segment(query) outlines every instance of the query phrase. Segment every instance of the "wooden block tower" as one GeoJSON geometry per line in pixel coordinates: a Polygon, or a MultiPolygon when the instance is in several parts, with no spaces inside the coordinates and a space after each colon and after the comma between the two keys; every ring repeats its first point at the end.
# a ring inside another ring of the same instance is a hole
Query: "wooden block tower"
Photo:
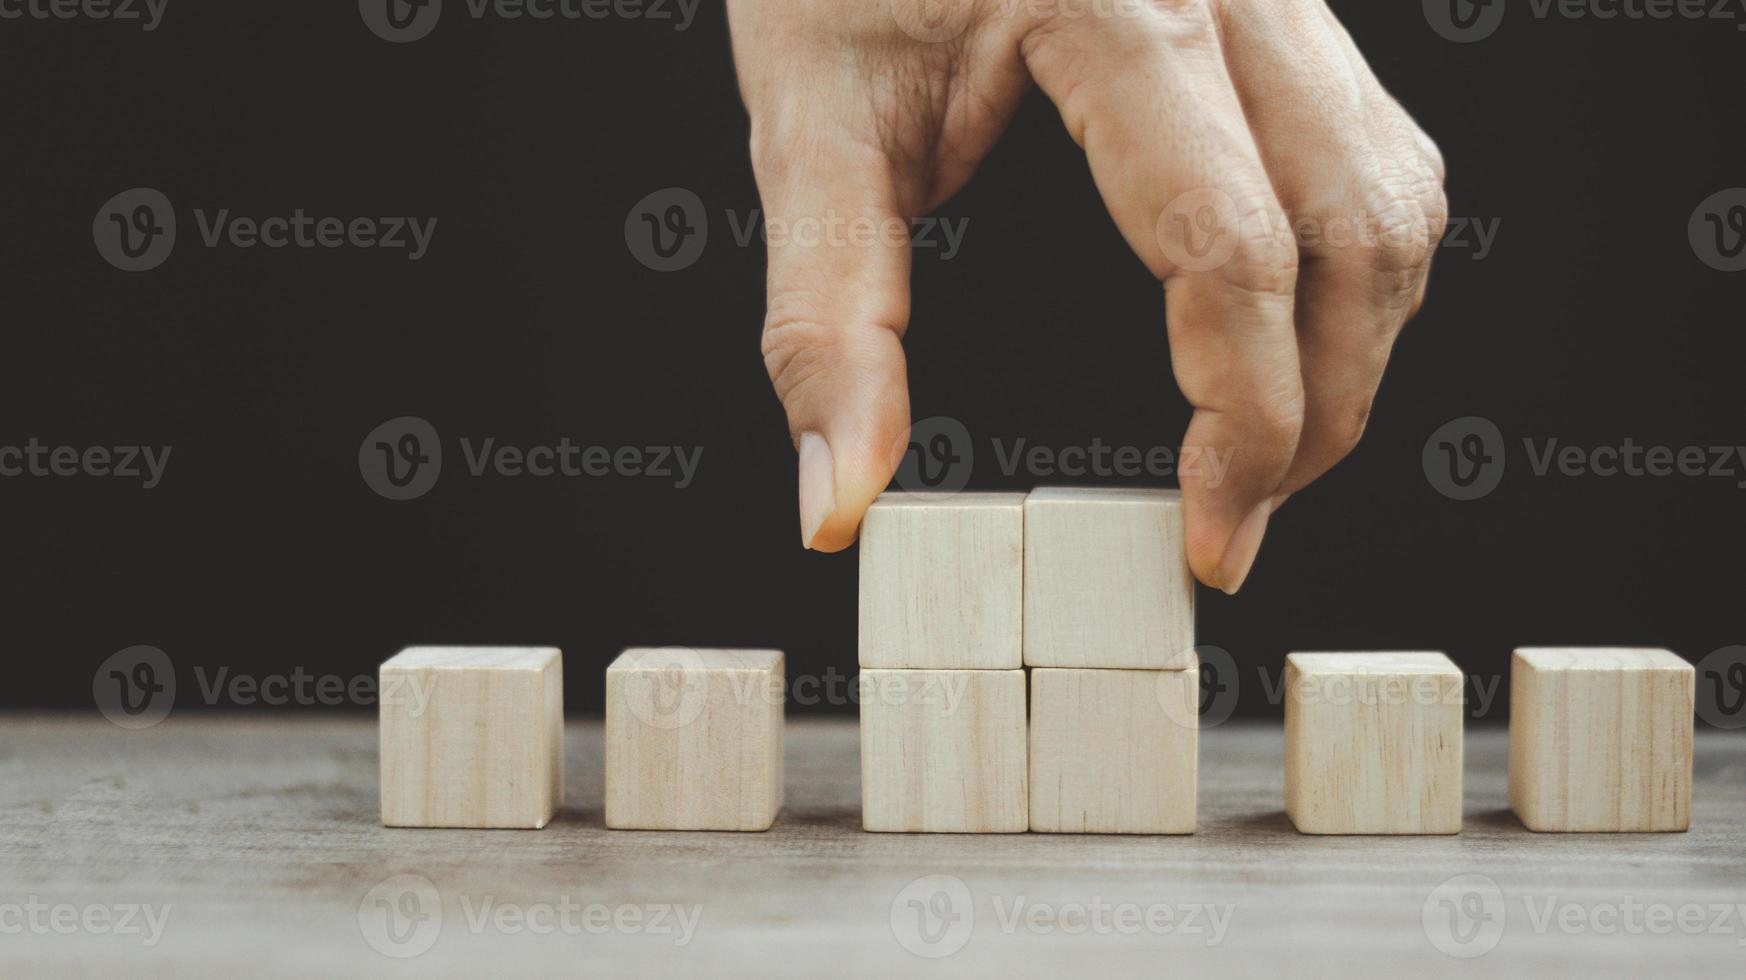
{"type": "Polygon", "coordinates": [[[1690,826],[1696,672],[1690,663],[1664,649],[1523,648],[1515,651],[1512,663],[1510,735],[1510,795],[1512,808],[1528,829],[1538,832],[1681,832],[1690,826]]]}
{"type": "Polygon", "coordinates": [[[1194,645],[1194,583],[1186,561],[1183,503],[1176,490],[1045,488],[1032,492],[1025,500],[1024,661],[1030,669],[1030,830],[1042,832],[1153,834],[1188,834],[1196,829],[1200,676],[1194,645]]]}
{"type": "Polygon", "coordinates": [[[1024,495],[991,493],[915,494],[893,492],[882,495],[869,509],[861,530],[859,641],[863,822],[868,831],[987,833],[1022,832],[1028,827],[1025,694],[1022,647],[1024,495]]]}

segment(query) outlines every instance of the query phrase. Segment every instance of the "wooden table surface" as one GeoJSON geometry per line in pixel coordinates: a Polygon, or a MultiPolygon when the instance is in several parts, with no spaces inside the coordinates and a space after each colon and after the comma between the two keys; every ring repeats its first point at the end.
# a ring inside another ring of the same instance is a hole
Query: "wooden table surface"
{"type": "Polygon", "coordinates": [[[608,832],[602,827],[601,726],[572,721],[567,742],[567,806],[546,831],[387,830],[378,825],[376,729],[370,717],[176,717],[143,732],[126,732],[93,715],[0,717],[0,976],[793,976],[797,977],[1095,975],[1282,977],[1743,977],[1746,966],[1746,733],[1699,733],[1692,832],[1672,835],[1578,836],[1528,834],[1506,810],[1506,733],[1479,727],[1468,732],[1466,832],[1443,838],[1318,838],[1297,835],[1283,815],[1280,729],[1230,724],[1203,735],[1199,834],[1189,837],[879,835],[860,832],[857,731],[852,720],[795,720],[788,727],[786,809],[766,834],[608,832]]]}

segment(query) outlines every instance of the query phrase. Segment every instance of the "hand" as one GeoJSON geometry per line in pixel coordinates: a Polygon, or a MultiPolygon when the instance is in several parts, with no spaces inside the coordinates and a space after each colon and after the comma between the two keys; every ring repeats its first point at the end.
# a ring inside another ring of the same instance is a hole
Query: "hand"
{"type": "Polygon", "coordinates": [[[964,185],[1008,122],[1033,79],[1053,101],[1088,160],[1106,205],[1131,248],[1163,284],[1174,375],[1195,411],[1183,445],[1232,456],[1219,481],[1184,475],[1189,564],[1201,582],[1234,593],[1249,573],[1273,508],[1349,454],[1363,432],[1394,338],[1423,299],[1430,258],[1446,222],[1442,159],[1434,145],[1382,87],[1322,0],[727,0],[736,61],[751,124],[751,153],[768,226],[796,231],[771,245],[763,354],[799,451],[802,543],[825,552],[853,542],[863,513],[896,471],[910,420],[902,339],[909,316],[910,250],[907,235],[845,233],[843,222],[863,218],[860,228],[908,228],[909,218],[932,211],[964,185]]]}

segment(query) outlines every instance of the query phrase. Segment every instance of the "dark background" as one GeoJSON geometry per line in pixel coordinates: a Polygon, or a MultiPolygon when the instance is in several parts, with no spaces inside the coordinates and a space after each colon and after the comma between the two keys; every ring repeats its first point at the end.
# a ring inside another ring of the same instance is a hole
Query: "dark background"
{"type": "MultiPolygon", "coordinates": [[[[790,676],[854,672],[856,556],[804,553],[797,544],[793,453],[758,354],[764,254],[735,242],[725,216],[758,207],[721,6],[706,0],[689,32],[651,21],[473,21],[456,0],[427,39],[395,46],[367,31],[355,4],[171,2],[156,32],[110,22],[0,21],[0,243],[4,243],[0,445],[173,445],[163,485],[90,478],[0,478],[7,682],[0,706],[89,707],[95,665],[131,644],[160,646],[177,665],[181,711],[201,707],[194,671],[359,676],[407,643],[547,643],[566,650],[570,710],[598,711],[603,666],[627,644],[768,645],[787,650],[790,676]],[[416,263],[399,251],[202,248],[193,209],[266,217],[302,208],[315,216],[439,216],[430,255],[416,263]],[[703,447],[695,485],[650,478],[469,479],[459,437],[516,443],[703,447]],[[92,245],[92,216],[115,193],[141,185],[162,190],[176,206],[181,238],[164,266],[134,275],[110,267],[92,245]],[[384,500],[359,476],[359,443],[383,420],[423,416],[442,434],[447,463],[435,490],[409,503],[384,500]],[[707,205],[712,231],[701,261],[679,273],[651,272],[626,248],[625,216],[649,192],[688,187],[707,205]]],[[[1514,644],[1664,644],[1692,658],[1746,639],[1740,616],[1745,493],[1732,478],[1532,477],[1522,438],[1582,445],[1732,445],[1742,440],[1741,275],[1714,271],[1695,256],[1686,225],[1701,200],[1746,181],[1738,95],[1746,78],[1746,37],[1732,22],[1535,19],[1522,4],[1487,41],[1455,45],[1432,32],[1418,3],[1334,3],[1381,78],[1443,147],[1454,216],[1502,223],[1489,257],[1453,245],[1440,251],[1428,307],[1402,338],[1364,444],[1349,461],[1282,511],[1241,597],[1202,592],[1199,638],[1272,673],[1289,649],[1444,648],[1473,673],[1502,672],[1514,644]],[[1433,430],[1464,415],[1494,420],[1512,451],[1502,485],[1483,500],[1452,502],[1427,482],[1420,455],[1433,430]]],[[[970,222],[957,257],[918,252],[910,350],[914,416],[960,418],[979,443],[1175,445],[1189,416],[1169,372],[1160,290],[1122,244],[1052,106],[1034,93],[976,181],[939,213],[970,222]]],[[[1002,474],[987,453],[971,485],[1016,490],[1044,480],[1002,474]]],[[[1276,712],[1246,675],[1241,712],[1276,712]]]]}

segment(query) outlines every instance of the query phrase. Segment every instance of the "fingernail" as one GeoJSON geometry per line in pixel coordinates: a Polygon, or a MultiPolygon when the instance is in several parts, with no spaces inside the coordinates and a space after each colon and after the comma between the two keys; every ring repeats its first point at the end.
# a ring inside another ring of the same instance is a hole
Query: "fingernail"
{"type": "Polygon", "coordinates": [[[817,433],[805,432],[799,439],[799,508],[803,547],[809,548],[822,525],[835,509],[834,463],[831,451],[825,439],[817,433]]]}
{"type": "Polygon", "coordinates": [[[1236,594],[1248,576],[1259,550],[1273,506],[1273,500],[1262,500],[1239,525],[1231,537],[1218,567],[1218,580],[1220,588],[1229,595],[1236,594]]]}

